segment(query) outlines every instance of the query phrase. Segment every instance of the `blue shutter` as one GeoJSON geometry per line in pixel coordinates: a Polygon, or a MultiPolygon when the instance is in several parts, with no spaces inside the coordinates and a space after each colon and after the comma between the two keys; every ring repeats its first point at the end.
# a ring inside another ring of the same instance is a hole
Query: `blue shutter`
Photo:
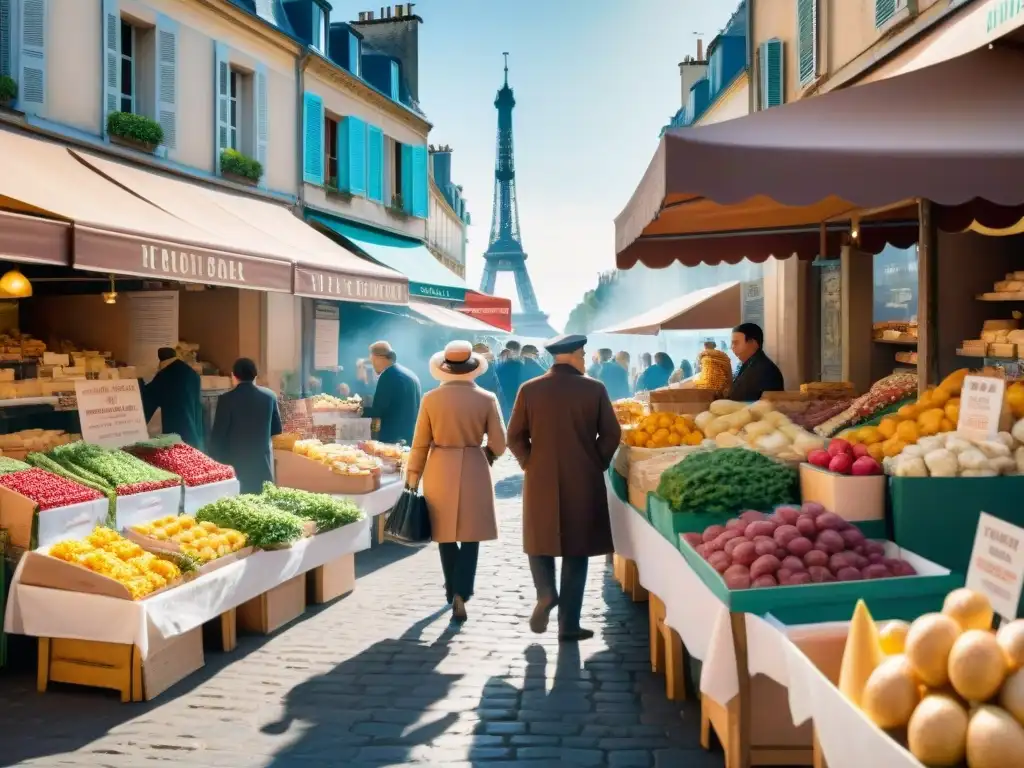
{"type": "Polygon", "coordinates": [[[259,182],[260,188],[266,188],[267,184],[268,172],[267,166],[269,158],[268,150],[269,128],[268,76],[266,66],[258,62],[253,78],[254,88],[254,127],[255,147],[255,159],[261,164],[263,172],[259,182]]]}
{"type": "Polygon", "coordinates": [[[818,46],[817,41],[818,33],[817,24],[818,0],[797,0],[797,21],[798,67],[800,84],[805,85],[814,80],[818,73],[818,46]]]}
{"type": "Polygon", "coordinates": [[[220,175],[220,160],[222,152],[230,146],[230,65],[229,52],[226,44],[219,42],[215,42],[215,127],[215,155],[214,166],[217,174],[220,175]]]}
{"type": "Polygon", "coordinates": [[[413,173],[414,162],[413,161],[413,153],[414,147],[406,144],[401,144],[401,193],[403,205],[403,209],[409,214],[413,214],[413,204],[415,180],[413,173]]]}
{"type": "Polygon", "coordinates": [[[303,180],[308,183],[320,186],[324,183],[323,141],[324,117],[322,97],[308,91],[303,93],[303,180]]]}
{"type": "Polygon", "coordinates": [[[395,61],[390,61],[390,98],[395,101],[400,101],[400,70],[399,63],[395,61]]]}
{"type": "Polygon", "coordinates": [[[385,144],[383,131],[378,127],[370,125],[367,128],[367,155],[368,165],[367,196],[371,201],[384,202],[384,168],[385,164],[384,149],[385,144]]]}
{"type": "Polygon", "coordinates": [[[343,119],[338,126],[337,151],[339,177],[338,182],[339,189],[361,196],[365,195],[367,190],[367,126],[362,120],[350,116],[343,119]]]}
{"type": "Polygon", "coordinates": [[[107,135],[106,125],[109,114],[121,111],[121,23],[118,0],[102,0],[103,90],[103,102],[101,134],[107,135]]]}
{"type": "Polygon", "coordinates": [[[764,109],[781,105],[784,100],[783,42],[778,39],[771,39],[761,44],[759,48],[761,75],[761,108],[764,109]]]}
{"type": "Polygon", "coordinates": [[[26,113],[39,115],[45,113],[47,83],[46,72],[46,48],[48,13],[48,0],[23,0],[21,7],[19,43],[19,62],[20,78],[18,76],[19,108],[26,113]]]}
{"type": "Polygon", "coordinates": [[[157,119],[163,131],[165,146],[171,149],[176,148],[177,94],[178,23],[161,14],[157,19],[156,30],[156,69],[157,119]]]}
{"type": "Polygon", "coordinates": [[[13,14],[13,0],[0,0],[0,76],[13,76],[13,50],[12,46],[13,34],[12,28],[13,14]]]}
{"type": "Polygon", "coordinates": [[[875,0],[875,25],[877,29],[885,24],[896,14],[897,8],[897,0],[875,0]]]}
{"type": "Polygon", "coordinates": [[[413,216],[424,219],[428,218],[428,200],[429,192],[428,169],[428,148],[424,145],[412,146],[412,205],[411,212],[413,216]]]}
{"type": "Polygon", "coordinates": [[[356,34],[350,31],[349,34],[348,51],[349,63],[349,71],[357,77],[361,76],[360,65],[361,56],[360,55],[360,41],[356,34]]]}

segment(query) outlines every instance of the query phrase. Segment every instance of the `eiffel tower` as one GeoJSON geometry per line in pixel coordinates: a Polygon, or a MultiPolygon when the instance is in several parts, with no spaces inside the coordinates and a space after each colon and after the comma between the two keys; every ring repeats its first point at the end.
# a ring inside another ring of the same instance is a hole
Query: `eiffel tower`
{"type": "Polygon", "coordinates": [[[505,78],[503,87],[498,91],[494,104],[498,112],[498,125],[492,222],[488,248],[484,255],[485,264],[481,285],[481,292],[493,295],[498,272],[512,272],[515,278],[521,313],[512,315],[512,323],[516,333],[525,337],[548,338],[556,334],[548,321],[548,316],[540,311],[526,264],[527,256],[523,249],[520,233],[515,179],[512,118],[515,100],[508,82],[507,51],[504,70],[505,78]]]}

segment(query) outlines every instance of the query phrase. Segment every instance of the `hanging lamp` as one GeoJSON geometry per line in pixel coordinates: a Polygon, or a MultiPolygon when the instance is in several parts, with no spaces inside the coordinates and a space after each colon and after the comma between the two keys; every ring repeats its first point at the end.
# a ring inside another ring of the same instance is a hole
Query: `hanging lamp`
{"type": "Polygon", "coordinates": [[[117,295],[115,283],[113,274],[109,276],[110,282],[110,291],[101,293],[103,302],[107,304],[115,304],[117,299],[117,295]]]}
{"type": "Polygon", "coordinates": [[[10,298],[27,298],[33,296],[33,290],[30,281],[16,268],[8,271],[0,277],[0,290],[10,298]]]}

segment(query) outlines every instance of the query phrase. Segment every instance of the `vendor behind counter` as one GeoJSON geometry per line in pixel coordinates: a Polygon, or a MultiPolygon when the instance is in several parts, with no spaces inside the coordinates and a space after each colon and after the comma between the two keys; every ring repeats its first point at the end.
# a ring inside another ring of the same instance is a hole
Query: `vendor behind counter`
{"type": "Polygon", "coordinates": [[[763,331],[756,323],[743,323],[732,330],[731,351],[741,362],[727,399],[743,402],[752,402],[760,399],[765,391],[781,391],[785,389],[783,377],[779,368],[763,351],[763,331]]]}

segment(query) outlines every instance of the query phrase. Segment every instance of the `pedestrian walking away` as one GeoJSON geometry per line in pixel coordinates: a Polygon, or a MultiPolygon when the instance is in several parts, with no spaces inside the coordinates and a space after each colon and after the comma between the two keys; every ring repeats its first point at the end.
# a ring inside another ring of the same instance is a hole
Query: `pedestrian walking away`
{"type": "Polygon", "coordinates": [[[536,634],[546,631],[551,610],[558,605],[559,640],[569,642],[593,637],[593,632],[579,626],[589,558],[613,552],[611,528],[604,477],[619,443],[621,432],[605,385],[585,375],[585,335],[567,335],[552,340],[544,346],[556,361],[545,375],[523,385],[508,427],[508,445],[524,472],[523,505],[523,547],[529,559],[538,599],[529,625],[536,634]],[[562,558],[560,585],[556,588],[555,557],[562,558]]]}
{"type": "Polygon", "coordinates": [[[397,363],[397,355],[387,341],[379,341],[370,346],[371,362],[378,378],[371,406],[363,410],[363,416],[377,423],[376,436],[379,441],[387,443],[411,442],[422,395],[420,381],[413,372],[397,363]]]}
{"type": "Polygon", "coordinates": [[[430,359],[431,373],[442,385],[423,396],[407,467],[407,485],[415,490],[422,480],[424,497],[430,515],[432,538],[439,546],[447,602],[453,605],[452,619],[457,622],[467,621],[466,603],[473,595],[480,542],[495,540],[498,534],[490,466],[506,450],[506,434],[496,396],[476,385],[475,380],[488,371],[488,360],[473,351],[469,341],[453,341],[430,359]]]}
{"type": "Polygon", "coordinates": [[[523,373],[524,365],[520,354],[521,346],[516,340],[510,340],[506,344],[496,368],[496,375],[500,385],[502,414],[505,419],[509,419],[521,385],[523,380],[523,373]]]}
{"type": "Polygon", "coordinates": [[[140,384],[145,419],[147,424],[159,409],[161,416],[161,431],[166,434],[171,433],[178,434],[184,442],[200,451],[204,449],[205,437],[203,418],[201,377],[189,364],[179,358],[175,349],[170,347],[162,347],[157,350],[159,369],[149,384],[140,384]]]}

